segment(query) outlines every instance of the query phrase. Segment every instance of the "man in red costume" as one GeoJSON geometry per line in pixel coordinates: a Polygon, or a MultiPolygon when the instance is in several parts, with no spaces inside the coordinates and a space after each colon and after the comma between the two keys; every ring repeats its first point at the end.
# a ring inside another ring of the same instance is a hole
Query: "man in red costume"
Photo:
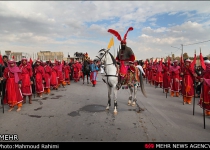
{"type": "Polygon", "coordinates": [[[82,65],[83,65],[81,61],[79,61],[78,65],[79,63],[79,81],[81,77],[82,78],[83,78],[82,65]]]}
{"type": "Polygon", "coordinates": [[[52,70],[50,66],[49,67],[49,62],[44,62],[43,65],[45,71],[45,75],[44,80],[45,80],[44,85],[44,93],[46,94],[50,94],[50,81],[52,70]]]}
{"type": "Polygon", "coordinates": [[[155,85],[156,77],[157,69],[156,71],[157,62],[155,60],[152,65],[152,85],[155,85]]]}
{"type": "Polygon", "coordinates": [[[171,97],[175,97],[173,96],[179,97],[179,93],[180,89],[179,90],[180,86],[180,79],[179,81],[180,77],[180,66],[178,66],[178,60],[174,60],[174,65],[170,67],[169,74],[170,72],[171,78],[171,84],[170,82],[171,86],[171,97]]]}
{"type": "Polygon", "coordinates": [[[43,66],[41,64],[41,60],[37,59],[39,60],[36,60],[36,65],[34,69],[35,81],[36,92],[39,97],[42,97],[42,93],[44,92],[44,85],[43,85],[45,77],[45,72],[43,66]]]}
{"type": "Polygon", "coordinates": [[[55,62],[51,62],[52,66],[52,70],[50,84],[52,87],[52,88],[57,90],[58,88],[58,69],[55,62]]]}
{"type": "Polygon", "coordinates": [[[191,104],[192,98],[194,95],[194,85],[193,87],[194,82],[192,81],[194,81],[194,77],[196,77],[197,76],[194,69],[194,66],[191,65],[191,61],[190,59],[186,59],[185,62],[184,69],[183,67],[183,72],[180,74],[184,76],[183,81],[183,88],[182,93],[184,97],[183,96],[184,103],[191,104]]]}
{"type": "Polygon", "coordinates": [[[127,72],[127,68],[128,68],[132,71],[130,72],[134,72],[135,70],[133,63],[135,59],[135,56],[131,48],[127,46],[127,44],[126,40],[128,32],[133,30],[133,27],[131,27],[127,30],[126,35],[125,33],[123,40],[120,35],[117,31],[116,31],[112,29],[109,29],[108,32],[109,32],[115,36],[117,37],[117,38],[121,43],[121,48],[118,53],[116,59],[120,64],[120,68],[119,72],[118,83],[116,86],[119,91],[120,87],[121,89],[122,79],[125,75],[127,72]],[[130,61],[131,63],[128,62],[130,61]]]}
{"type": "Polygon", "coordinates": [[[19,68],[21,71],[22,79],[22,83],[21,90],[23,97],[23,103],[26,103],[26,96],[30,97],[29,98],[29,104],[32,104],[32,88],[31,84],[33,84],[33,74],[32,67],[28,62],[26,58],[22,58],[21,63],[19,67],[19,68]]]}
{"type": "Polygon", "coordinates": [[[170,62],[166,62],[165,64],[164,62],[163,69],[163,88],[166,93],[168,93],[170,88],[170,75],[169,70],[170,66],[170,62]]]}
{"type": "Polygon", "coordinates": [[[64,64],[64,77],[65,81],[69,86],[70,84],[70,74],[71,72],[70,67],[65,61],[64,64]]]}
{"type": "Polygon", "coordinates": [[[64,68],[60,60],[57,62],[58,74],[58,84],[60,87],[61,83],[63,87],[65,87],[65,83],[63,75],[63,68],[64,68]]]}
{"type": "Polygon", "coordinates": [[[163,72],[162,63],[162,57],[161,59],[156,66],[156,79],[155,84],[156,88],[160,83],[160,88],[162,88],[163,81],[163,77],[162,70],[163,72]]]}
{"type": "Polygon", "coordinates": [[[21,89],[22,78],[21,74],[21,70],[16,66],[16,63],[13,59],[8,61],[8,67],[5,68],[3,75],[4,80],[6,80],[6,93],[4,99],[4,103],[9,105],[10,107],[11,108],[7,111],[11,111],[15,108],[13,107],[16,106],[18,107],[17,111],[19,111],[21,110],[23,98],[22,93],[20,87],[21,89]]]}
{"type": "Polygon", "coordinates": [[[78,61],[76,60],[73,66],[74,70],[73,73],[74,71],[74,81],[77,82],[79,81],[80,77],[79,78],[80,65],[78,61]]]}
{"type": "Polygon", "coordinates": [[[202,74],[202,78],[200,78],[201,83],[205,85],[202,85],[202,91],[201,89],[200,99],[198,104],[200,107],[205,109],[205,115],[210,116],[210,85],[209,87],[210,83],[209,81],[210,77],[210,60],[209,62],[208,57],[204,57],[203,60],[204,58],[205,66],[206,66],[205,69],[203,68],[204,69],[202,74]],[[207,83],[203,83],[204,78],[207,81],[204,81],[208,83],[206,84],[207,83]]]}
{"type": "Polygon", "coordinates": [[[147,79],[150,85],[152,84],[152,63],[150,62],[148,63],[147,74],[147,79]]]}

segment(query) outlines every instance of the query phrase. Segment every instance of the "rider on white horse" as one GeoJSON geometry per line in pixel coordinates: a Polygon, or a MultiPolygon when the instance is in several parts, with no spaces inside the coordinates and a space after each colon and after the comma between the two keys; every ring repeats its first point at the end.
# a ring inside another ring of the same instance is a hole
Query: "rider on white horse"
{"type": "Polygon", "coordinates": [[[118,78],[118,84],[116,85],[118,90],[121,88],[122,84],[122,78],[125,74],[125,70],[127,70],[126,67],[131,70],[131,72],[135,73],[133,72],[135,71],[134,64],[135,56],[131,48],[129,47],[127,47],[126,43],[126,39],[128,32],[133,30],[133,27],[131,27],[127,30],[126,34],[125,34],[123,39],[122,40],[120,34],[116,31],[112,29],[109,29],[108,32],[109,32],[116,36],[119,41],[121,41],[121,48],[118,53],[116,59],[119,64],[120,62],[120,72],[118,78]]]}

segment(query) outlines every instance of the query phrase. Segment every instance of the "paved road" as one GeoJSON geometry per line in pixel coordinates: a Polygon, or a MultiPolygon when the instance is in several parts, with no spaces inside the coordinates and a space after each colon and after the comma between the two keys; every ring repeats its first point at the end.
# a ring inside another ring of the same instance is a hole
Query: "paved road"
{"type": "MultiPolygon", "coordinates": [[[[118,115],[113,115],[113,100],[111,109],[108,111],[104,111],[107,103],[107,91],[106,86],[101,79],[100,73],[98,76],[98,82],[96,87],[92,87],[91,84],[82,84],[82,81],[75,83],[73,82],[64,88],[60,88],[56,91],[51,91],[51,95],[45,95],[41,98],[37,98],[33,99],[33,104],[24,104],[22,109],[19,113],[15,111],[7,112],[8,108],[9,107],[5,106],[5,114],[0,113],[0,120],[1,124],[0,129],[0,134],[17,134],[20,141],[44,141],[48,142],[71,141],[143,141],[175,141],[209,141],[210,135],[210,117],[206,117],[206,129],[203,128],[203,123],[202,110],[197,104],[195,107],[195,114],[193,117],[193,105],[182,105],[182,97],[176,98],[166,97],[161,88],[156,89],[152,86],[145,84],[145,88],[148,96],[148,98],[144,98],[139,88],[137,96],[138,105],[145,110],[138,112],[137,107],[127,106],[128,96],[128,90],[122,89],[118,91],[118,115]]],[[[198,100],[196,99],[196,104],[198,100]]],[[[2,112],[2,107],[0,110],[2,112]]]]}

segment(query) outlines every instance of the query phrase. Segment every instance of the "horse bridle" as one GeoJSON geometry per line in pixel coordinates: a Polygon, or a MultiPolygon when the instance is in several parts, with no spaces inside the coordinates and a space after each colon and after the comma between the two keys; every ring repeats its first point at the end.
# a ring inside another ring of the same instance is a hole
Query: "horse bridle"
{"type": "MultiPolygon", "coordinates": [[[[110,55],[110,52],[106,51],[104,50],[106,49],[101,49],[105,52],[104,53],[101,57],[101,58],[97,56],[96,57],[101,61],[104,56],[105,56],[106,59],[106,54],[109,53],[110,55]]],[[[113,63],[111,64],[107,64],[105,65],[110,65],[115,64],[113,63]]]]}

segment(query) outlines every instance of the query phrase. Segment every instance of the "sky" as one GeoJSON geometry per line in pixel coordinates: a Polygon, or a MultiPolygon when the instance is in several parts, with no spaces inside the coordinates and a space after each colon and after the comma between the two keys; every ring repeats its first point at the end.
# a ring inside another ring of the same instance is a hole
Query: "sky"
{"type": "Polygon", "coordinates": [[[181,56],[181,44],[183,44],[183,53],[188,53],[188,56],[193,57],[196,50],[196,55],[200,55],[200,48],[204,57],[210,54],[210,1],[123,1],[0,1],[0,50],[3,55],[6,49],[15,52],[23,52],[31,56],[35,53],[42,51],[63,52],[65,58],[69,54],[71,57],[76,52],[88,53],[91,59],[94,59],[100,49],[107,47],[111,38],[114,37],[114,46],[111,47],[110,51],[115,57],[120,44],[120,41],[107,30],[114,29],[123,37],[129,27],[133,27],[135,29],[129,32],[127,38],[127,46],[133,50],[137,60],[151,58],[161,58],[173,54],[176,56],[181,56]]]}

